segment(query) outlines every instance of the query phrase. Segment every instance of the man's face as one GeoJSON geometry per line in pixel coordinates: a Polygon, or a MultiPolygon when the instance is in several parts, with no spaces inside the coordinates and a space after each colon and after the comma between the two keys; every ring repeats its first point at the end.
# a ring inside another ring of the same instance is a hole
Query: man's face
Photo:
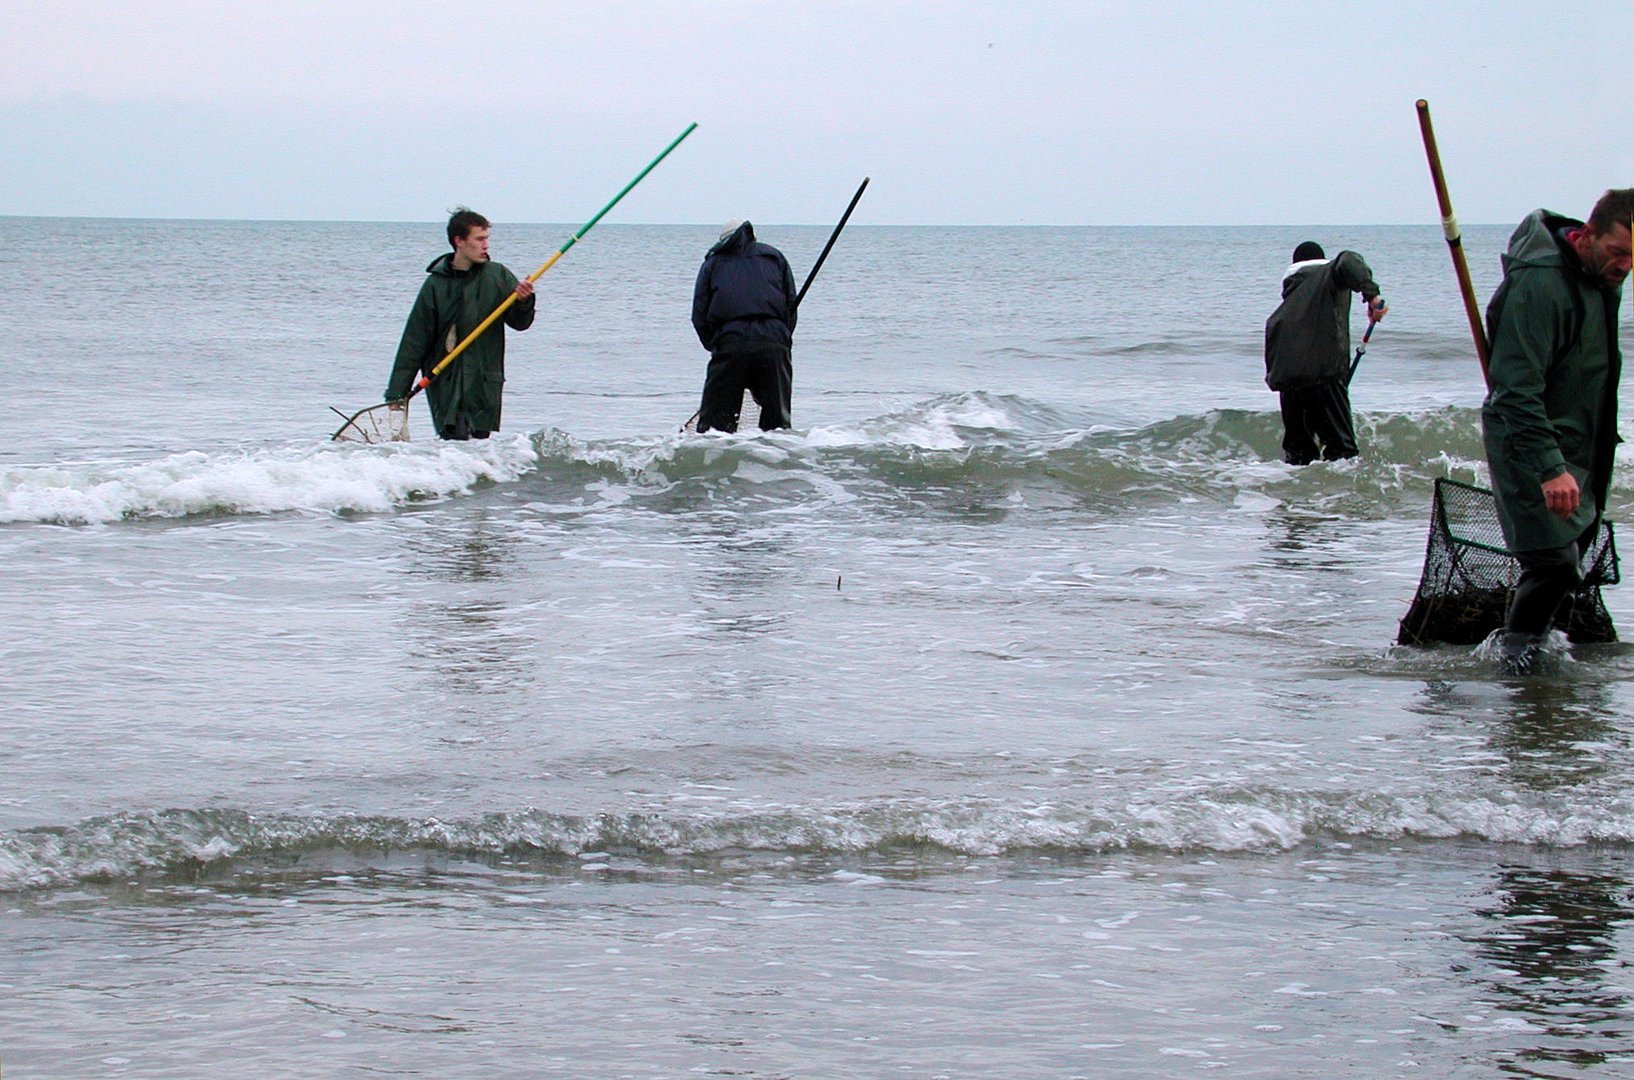
{"type": "Polygon", "coordinates": [[[464,237],[455,239],[454,244],[456,258],[473,265],[484,262],[488,259],[488,250],[490,229],[482,226],[472,226],[464,237]]]}
{"type": "Polygon", "coordinates": [[[1580,259],[1587,270],[1599,276],[1609,284],[1618,285],[1629,275],[1631,264],[1631,233],[1628,223],[1618,223],[1605,232],[1595,232],[1585,228],[1581,233],[1577,248],[1580,259]]]}

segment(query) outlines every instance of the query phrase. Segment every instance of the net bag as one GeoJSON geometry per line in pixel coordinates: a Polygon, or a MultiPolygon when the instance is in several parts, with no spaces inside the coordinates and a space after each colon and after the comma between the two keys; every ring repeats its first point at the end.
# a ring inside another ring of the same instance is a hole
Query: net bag
{"type": "MultiPolygon", "coordinates": [[[[1397,642],[1404,645],[1477,644],[1502,627],[1512,592],[1520,574],[1519,561],[1505,548],[1494,495],[1490,490],[1442,478],[1434,482],[1432,513],[1421,581],[1406,616],[1401,620],[1397,642]]],[[[1584,581],[1562,606],[1555,625],[1574,643],[1610,642],[1618,639],[1600,589],[1619,582],[1619,568],[1612,523],[1603,520],[1592,545],[1583,557],[1584,581]]]]}
{"type": "MultiPolygon", "coordinates": [[[[751,406],[757,405],[750,391],[745,389],[739,411],[735,419],[735,423],[741,423],[742,418],[748,415],[751,406]]],[[[679,434],[697,434],[701,411],[693,414],[679,429],[679,434]]]]}
{"type": "Polygon", "coordinates": [[[345,423],[332,436],[333,441],[348,441],[374,444],[379,443],[409,441],[408,409],[405,405],[395,408],[390,404],[382,404],[365,408],[349,416],[337,410],[332,410],[345,419],[345,423]]]}

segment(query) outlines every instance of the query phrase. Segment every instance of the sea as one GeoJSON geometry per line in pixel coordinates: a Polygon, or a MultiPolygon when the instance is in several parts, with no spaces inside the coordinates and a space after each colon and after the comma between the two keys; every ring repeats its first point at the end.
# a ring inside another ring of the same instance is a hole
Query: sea
{"type": "MultiPolygon", "coordinates": [[[[503,428],[486,442],[438,443],[417,401],[407,444],[335,443],[338,416],[378,402],[424,266],[446,247],[440,224],[0,218],[5,435],[0,454],[0,1074],[24,1078],[583,1077],[587,1078],[1634,1077],[1634,655],[1626,644],[1552,645],[1543,674],[1507,677],[1485,647],[1394,644],[1424,562],[1433,481],[1483,482],[1480,373],[1440,225],[1268,227],[887,227],[868,224],[865,199],[810,289],[796,331],[793,431],[684,435],[708,361],[689,324],[691,284],[716,227],[600,223],[540,279],[537,322],[508,338],[503,428]],[[1299,468],[1281,462],[1278,400],[1263,384],[1262,333],[1293,247],[1305,238],[1365,256],[1390,303],[1352,385],[1361,457],[1299,468]]],[[[521,275],[544,263],[576,225],[495,223],[492,255],[521,275]]],[[[1510,226],[1466,226],[1471,272],[1484,305],[1510,226]]],[[[804,278],[831,230],[755,223],[804,278]]],[[[1634,520],[1634,470],[1622,458],[1608,516],[1634,520]]],[[[1634,633],[1634,590],[1607,589],[1612,619],[1634,633]]]]}

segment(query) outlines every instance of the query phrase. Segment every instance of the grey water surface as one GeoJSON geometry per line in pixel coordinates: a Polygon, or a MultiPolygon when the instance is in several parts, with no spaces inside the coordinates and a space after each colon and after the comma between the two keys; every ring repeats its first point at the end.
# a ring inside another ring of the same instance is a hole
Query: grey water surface
{"type": "MultiPolygon", "coordinates": [[[[9,432],[0,450],[0,1068],[22,1077],[572,1076],[576,1077],[1633,1076],[1634,658],[1622,644],[1566,649],[1552,674],[1508,680],[1479,649],[1392,645],[1421,569],[1433,478],[1480,482],[1479,378],[1440,228],[848,228],[800,311],[792,432],[682,436],[707,360],[687,324],[692,278],[714,228],[601,224],[542,279],[535,328],[509,337],[504,429],[487,443],[437,444],[418,413],[413,442],[379,448],[331,443],[335,414],[377,402],[421,268],[444,247],[440,225],[0,219],[9,432]],[[1298,470],[1281,462],[1276,398],[1262,385],[1261,334],[1291,249],[1307,237],[1366,256],[1392,305],[1353,386],[1362,457],[1298,470]]],[[[495,223],[493,256],[523,274],[545,260],[573,227],[495,223]]],[[[1507,226],[1465,229],[1478,291],[1491,292],[1507,226]]],[[[756,224],[804,276],[828,229],[756,224]]],[[[1611,516],[1631,517],[1627,464],[1617,475],[1611,516]]],[[[1611,588],[1607,605],[1626,628],[1632,602],[1611,588]]]]}

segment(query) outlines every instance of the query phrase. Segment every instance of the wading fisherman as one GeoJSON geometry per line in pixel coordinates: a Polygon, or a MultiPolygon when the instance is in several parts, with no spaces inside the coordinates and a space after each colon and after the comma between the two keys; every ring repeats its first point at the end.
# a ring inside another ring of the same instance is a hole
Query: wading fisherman
{"type": "Polygon", "coordinates": [[[792,336],[797,320],[797,294],[790,265],[780,250],[756,240],[751,222],[734,220],[723,227],[718,242],[708,250],[695,282],[691,319],[701,343],[710,354],[696,430],[736,432],[745,388],[760,407],[759,428],[764,431],[791,427],[792,400],[792,336]]]}
{"type": "MultiPolygon", "coordinates": [[[[533,323],[536,305],[533,282],[518,279],[506,267],[488,258],[490,222],[477,212],[460,206],[450,217],[446,232],[452,251],[439,256],[426,268],[428,274],[413,305],[401,339],[384,398],[389,402],[403,402],[419,375],[428,373],[513,292],[518,299],[503,316],[504,325],[521,332],[533,323]]],[[[425,388],[435,430],[442,439],[482,439],[500,428],[505,342],[503,328],[494,326],[469,345],[453,364],[425,388]]]]}
{"type": "Polygon", "coordinates": [[[1368,266],[1358,253],[1343,250],[1330,262],[1317,242],[1307,241],[1298,244],[1282,280],[1282,301],[1265,325],[1266,384],[1279,393],[1284,427],[1284,458],[1290,464],[1305,465],[1318,458],[1333,460],[1353,457],[1358,454],[1348,393],[1351,360],[1349,324],[1352,292],[1360,292],[1366,301],[1370,323],[1380,321],[1388,311],[1368,266]]]}
{"type": "Polygon", "coordinates": [[[1633,188],[1606,191],[1585,223],[1541,209],[1530,214],[1513,233],[1502,261],[1504,278],[1488,306],[1489,388],[1482,410],[1483,438],[1505,542],[1518,559],[1522,571],[1506,616],[1501,655],[1505,667],[1518,675],[1530,671],[1563,600],[1582,582],[1581,558],[1592,542],[1605,506],[1617,441],[1617,400],[1621,363],[1616,329],[1623,282],[1630,270],[1633,188]]]}

